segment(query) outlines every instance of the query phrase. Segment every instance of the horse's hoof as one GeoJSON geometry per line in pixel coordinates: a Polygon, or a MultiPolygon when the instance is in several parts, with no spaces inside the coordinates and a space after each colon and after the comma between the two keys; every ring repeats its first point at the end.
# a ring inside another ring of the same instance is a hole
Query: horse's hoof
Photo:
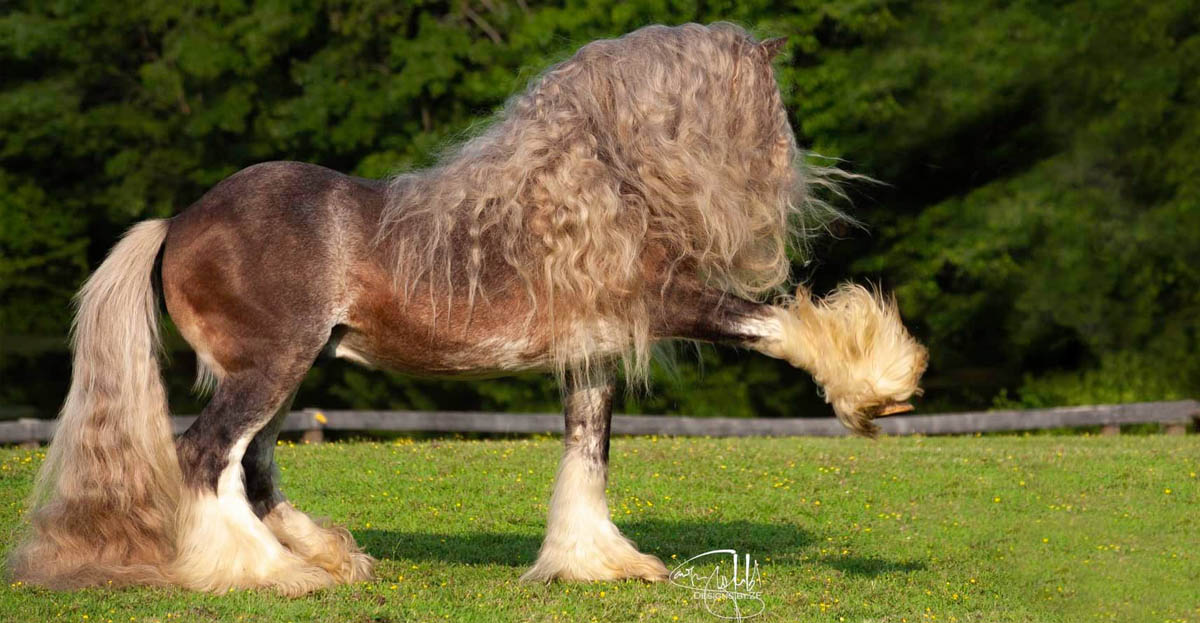
{"type": "Polygon", "coordinates": [[[376,561],[373,557],[360,551],[351,552],[347,572],[339,574],[334,574],[336,579],[342,583],[354,583],[368,581],[375,579],[373,569],[376,561]]]}
{"type": "Polygon", "coordinates": [[[625,568],[626,577],[630,579],[638,579],[650,583],[666,582],[669,578],[670,572],[661,560],[654,555],[643,554],[641,559],[625,568]]]}
{"type": "Polygon", "coordinates": [[[624,555],[624,560],[612,560],[603,561],[598,557],[590,558],[586,560],[565,560],[543,555],[534,566],[520,578],[524,581],[546,582],[557,581],[607,581],[640,580],[652,583],[663,582],[669,580],[669,571],[659,558],[648,554],[643,554],[634,550],[624,555]]]}

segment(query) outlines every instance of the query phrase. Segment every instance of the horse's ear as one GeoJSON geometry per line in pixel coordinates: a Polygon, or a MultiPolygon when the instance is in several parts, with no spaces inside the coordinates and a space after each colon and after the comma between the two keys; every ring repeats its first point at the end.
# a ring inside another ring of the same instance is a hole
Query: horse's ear
{"type": "Polygon", "coordinates": [[[787,37],[777,37],[762,41],[758,44],[764,55],[767,60],[771,60],[780,52],[787,42],[787,37]]]}

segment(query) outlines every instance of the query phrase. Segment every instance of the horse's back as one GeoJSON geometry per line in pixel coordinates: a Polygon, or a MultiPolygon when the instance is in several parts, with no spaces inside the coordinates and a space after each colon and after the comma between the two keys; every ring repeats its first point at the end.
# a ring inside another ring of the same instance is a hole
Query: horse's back
{"type": "Polygon", "coordinates": [[[261,163],[245,168],[222,180],[198,200],[173,219],[169,241],[185,239],[200,229],[220,224],[236,224],[239,230],[252,235],[261,229],[330,226],[335,218],[349,216],[357,212],[378,214],[383,204],[386,182],[349,176],[321,166],[300,162],[278,161],[261,163]]]}

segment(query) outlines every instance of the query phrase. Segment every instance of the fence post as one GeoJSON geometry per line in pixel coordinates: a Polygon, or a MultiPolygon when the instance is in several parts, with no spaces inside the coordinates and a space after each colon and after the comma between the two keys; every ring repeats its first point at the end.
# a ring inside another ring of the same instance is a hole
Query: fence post
{"type": "Polygon", "coordinates": [[[1192,423],[1191,418],[1186,419],[1172,420],[1160,422],[1162,431],[1167,435],[1177,436],[1180,435],[1186,435],[1192,423]]]}
{"type": "Polygon", "coordinates": [[[307,426],[303,432],[301,439],[303,443],[310,444],[316,444],[323,443],[324,439],[324,425],[328,420],[322,411],[318,409],[305,409],[304,412],[307,417],[307,426]]]}
{"type": "Polygon", "coordinates": [[[1117,424],[1104,424],[1101,429],[1101,436],[1116,436],[1120,434],[1120,426],[1117,424]]]}

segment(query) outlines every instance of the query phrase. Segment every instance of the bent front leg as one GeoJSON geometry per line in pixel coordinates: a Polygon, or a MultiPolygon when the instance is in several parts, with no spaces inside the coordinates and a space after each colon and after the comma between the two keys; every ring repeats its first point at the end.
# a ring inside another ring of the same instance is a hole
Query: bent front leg
{"type": "Polygon", "coordinates": [[[541,581],[562,580],[592,581],[640,578],[649,581],[667,580],[668,570],[657,557],[640,553],[629,539],[625,538],[611,521],[605,495],[609,449],[609,436],[614,385],[610,380],[597,385],[575,387],[575,381],[568,379],[571,386],[566,396],[564,450],[551,499],[545,539],[534,566],[522,576],[523,580],[541,581]]]}
{"type": "Polygon", "coordinates": [[[667,297],[656,327],[656,337],[689,339],[738,344],[786,361],[811,373],[841,422],[856,435],[873,436],[878,430],[872,418],[912,409],[904,402],[920,391],[919,380],[926,367],[927,352],[904,328],[894,301],[857,285],[844,284],[825,298],[814,300],[804,288],[782,305],[763,305],[703,287],[676,287],[667,297]]]}
{"type": "Polygon", "coordinates": [[[794,366],[806,368],[803,350],[794,346],[796,330],[794,321],[783,307],[757,303],[717,290],[697,286],[690,288],[677,287],[666,297],[654,329],[655,337],[661,339],[685,339],[727,344],[752,349],[772,357],[786,360],[794,366]]]}

